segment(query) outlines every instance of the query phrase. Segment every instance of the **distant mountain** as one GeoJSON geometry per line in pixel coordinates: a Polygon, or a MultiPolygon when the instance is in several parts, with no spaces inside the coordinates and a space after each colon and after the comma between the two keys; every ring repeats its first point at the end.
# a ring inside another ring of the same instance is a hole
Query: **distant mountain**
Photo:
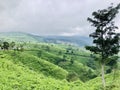
{"type": "Polygon", "coordinates": [[[65,43],[74,44],[80,46],[91,45],[92,43],[92,39],[88,37],[80,36],[46,36],[48,37],[44,37],[44,41],[47,42],[61,43],[65,43]]]}
{"type": "Polygon", "coordinates": [[[54,43],[56,44],[61,43],[74,44],[79,46],[83,46],[92,44],[92,39],[88,38],[90,37],[78,36],[68,36],[70,37],[66,36],[40,36],[27,33],[19,32],[2,32],[4,33],[0,33],[0,40],[5,41],[7,40],[8,41],[24,42],[39,42],[54,43]]]}

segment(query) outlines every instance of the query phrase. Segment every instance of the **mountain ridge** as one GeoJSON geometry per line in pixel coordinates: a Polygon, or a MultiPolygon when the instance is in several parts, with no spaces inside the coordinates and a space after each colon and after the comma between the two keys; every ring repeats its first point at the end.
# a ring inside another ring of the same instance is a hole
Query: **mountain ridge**
{"type": "Polygon", "coordinates": [[[88,37],[84,36],[59,36],[55,35],[51,36],[41,36],[28,33],[20,32],[1,32],[0,35],[0,39],[3,41],[10,41],[25,42],[36,42],[34,43],[38,42],[53,43],[57,44],[61,43],[59,44],[64,43],[71,44],[79,46],[83,46],[82,47],[86,45],[91,45],[92,43],[92,39],[88,37]]]}

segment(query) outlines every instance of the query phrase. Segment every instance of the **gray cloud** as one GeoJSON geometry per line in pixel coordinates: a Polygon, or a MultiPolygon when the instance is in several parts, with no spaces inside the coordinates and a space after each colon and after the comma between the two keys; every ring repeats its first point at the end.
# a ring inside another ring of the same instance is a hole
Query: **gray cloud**
{"type": "MultiPolygon", "coordinates": [[[[42,35],[84,35],[88,35],[92,30],[93,29],[87,21],[87,17],[91,16],[91,13],[96,10],[105,8],[109,6],[111,2],[116,4],[119,3],[119,0],[77,0],[0,0],[0,32],[7,31],[20,31],[32,33],[42,35]]],[[[120,20],[118,19],[120,16],[119,14],[116,20],[116,24],[120,26],[120,20]]]]}

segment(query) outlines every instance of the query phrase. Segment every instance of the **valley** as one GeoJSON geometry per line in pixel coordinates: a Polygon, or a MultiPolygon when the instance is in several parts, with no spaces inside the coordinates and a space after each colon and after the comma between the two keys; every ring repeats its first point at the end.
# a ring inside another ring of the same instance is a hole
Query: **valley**
{"type": "MultiPolygon", "coordinates": [[[[81,45],[86,45],[84,44],[78,45],[77,46],[75,42],[68,41],[64,40],[64,43],[58,43],[54,42],[56,38],[53,39],[48,41],[49,40],[40,36],[39,37],[39,38],[33,35],[25,33],[15,32],[13,32],[9,33],[0,33],[0,37],[1,43],[5,41],[9,42],[7,43],[15,42],[15,46],[13,47],[18,47],[22,45],[23,50],[17,50],[10,48],[7,50],[0,50],[0,81],[1,81],[0,85],[0,89],[3,90],[102,90],[101,79],[100,66],[98,62],[93,60],[94,58],[90,52],[84,49],[85,48],[81,45]]],[[[120,67],[120,63],[118,60],[118,67],[114,70],[110,72],[106,72],[106,76],[105,77],[107,81],[106,84],[107,90],[119,90],[120,88],[120,70],[119,72],[120,67]]],[[[106,71],[111,69],[109,66],[106,66],[106,71]]],[[[86,38],[79,42],[86,42],[85,40],[86,38]]],[[[57,40],[61,40],[63,39],[59,39],[57,40]]],[[[89,45],[92,43],[88,43],[89,45]]]]}

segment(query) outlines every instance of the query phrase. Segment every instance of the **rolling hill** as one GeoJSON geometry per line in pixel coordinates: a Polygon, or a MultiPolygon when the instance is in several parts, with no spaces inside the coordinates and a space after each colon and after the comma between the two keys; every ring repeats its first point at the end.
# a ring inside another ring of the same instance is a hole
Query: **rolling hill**
{"type": "MultiPolygon", "coordinates": [[[[3,41],[10,41],[8,42],[14,41],[18,44],[15,45],[19,45],[19,43],[29,42],[23,45],[24,48],[23,51],[11,50],[13,49],[5,50],[0,50],[0,89],[3,90],[103,90],[101,85],[100,68],[98,63],[96,63],[91,56],[91,53],[85,50],[82,46],[86,45],[87,40],[90,40],[86,38],[85,37],[81,38],[77,36],[74,38],[59,36],[36,36],[31,34],[18,32],[10,32],[8,33],[0,33],[0,40],[3,41]],[[80,45],[79,45],[75,43],[80,41],[78,40],[82,40],[81,41],[80,45]]],[[[120,62],[118,62],[118,68],[117,68],[115,73],[113,72],[106,74],[106,78],[107,82],[106,87],[107,85],[106,90],[120,90],[120,62]]],[[[108,65],[107,67],[106,65],[106,69],[109,69],[108,65]]],[[[88,44],[90,44],[89,41],[88,44]]]]}
{"type": "Polygon", "coordinates": [[[0,33],[0,40],[3,41],[8,41],[21,42],[39,42],[37,40],[33,38],[31,34],[19,32],[2,32],[4,33],[0,33]]]}
{"type": "Polygon", "coordinates": [[[79,46],[83,46],[82,47],[86,45],[90,45],[92,40],[90,38],[81,36],[68,36],[70,37],[64,36],[39,36],[27,33],[19,32],[2,32],[4,33],[0,33],[0,40],[5,41],[7,40],[8,41],[24,42],[30,42],[34,43],[39,42],[52,43],[59,44],[63,43],[64,44],[71,44],[79,46]]]}
{"type": "MultiPolygon", "coordinates": [[[[87,66],[82,62],[81,61],[77,61],[77,57],[72,65],[70,62],[69,59],[71,55],[67,54],[64,54],[67,56],[65,62],[59,62],[59,64],[55,64],[56,60],[58,60],[62,59],[62,55],[63,55],[65,51],[66,50],[61,47],[63,46],[55,45],[53,46],[49,45],[50,47],[50,51],[46,51],[45,47],[49,44],[44,44],[44,48],[43,45],[43,44],[38,45],[38,47],[34,47],[35,44],[31,44],[31,48],[32,46],[34,50],[32,50],[16,51],[11,50],[5,51],[0,51],[0,81],[1,81],[0,85],[0,89],[3,90],[48,90],[102,90],[101,85],[101,77],[95,77],[97,78],[88,77],[94,75],[95,72],[90,72],[94,70],[93,69],[87,66]],[[62,52],[62,54],[60,55],[56,52],[61,50],[62,52]],[[40,55],[39,51],[42,50],[42,52],[40,55]],[[89,79],[87,77],[91,78],[92,79],[87,80],[89,79]],[[42,45],[42,49],[41,47],[42,45]]],[[[120,73],[118,69],[117,71],[114,75],[114,73],[111,73],[106,75],[107,85],[107,90],[119,90],[120,88],[120,73]],[[113,79],[114,77],[115,74],[115,79],[113,79]]],[[[82,59],[80,56],[79,57],[79,59],[82,59]]],[[[77,53],[80,53],[78,50],[77,53]]],[[[86,53],[87,54],[85,51],[84,54],[86,53]]]]}

